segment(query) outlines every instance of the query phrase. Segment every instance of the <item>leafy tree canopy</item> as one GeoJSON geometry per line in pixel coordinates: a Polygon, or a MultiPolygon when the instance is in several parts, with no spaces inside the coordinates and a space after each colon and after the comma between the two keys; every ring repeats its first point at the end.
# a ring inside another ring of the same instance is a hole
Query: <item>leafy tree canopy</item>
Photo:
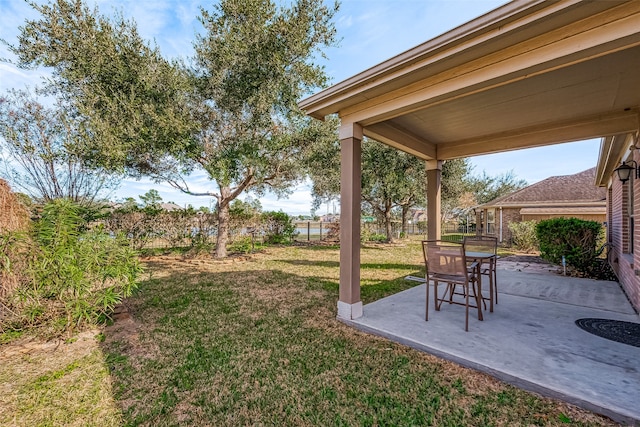
{"type": "Polygon", "coordinates": [[[228,230],[229,203],[249,189],[259,194],[269,189],[279,194],[286,193],[292,182],[301,178],[301,156],[315,134],[314,125],[297,107],[297,100],[312,89],[326,84],[327,79],[323,69],[315,61],[322,48],[335,43],[335,30],[332,19],[339,5],[326,6],[322,0],[295,0],[289,7],[279,6],[272,0],[222,0],[210,10],[202,9],[200,19],[205,31],[194,40],[195,56],[188,66],[164,59],[157,48],[149,45],[139,36],[134,22],[118,17],[113,21],[86,7],[82,0],[57,0],[44,6],[31,4],[41,15],[40,19],[29,21],[22,29],[18,45],[11,48],[23,66],[45,66],[54,68],[50,89],[62,95],[83,121],[85,132],[92,137],[85,151],[87,159],[108,169],[122,171],[134,176],[147,175],[158,181],[166,181],[185,193],[216,197],[219,216],[217,256],[225,256],[228,230]],[[203,170],[213,182],[213,189],[195,192],[190,189],[184,176],[195,169],[203,170]]]}
{"type": "Polygon", "coordinates": [[[481,175],[469,177],[469,189],[475,196],[477,204],[481,204],[485,203],[523,188],[528,185],[524,179],[518,179],[513,171],[508,172],[497,176],[490,176],[484,171],[481,175]]]}
{"type": "Polygon", "coordinates": [[[25,68],[48,67],[52,70],[52,76],[48,81],[47,91],[57,96],[66,103],[66,107],[81,123],[87,138],[84,155],[86,160],[95,165],[134,176],[146,175],[152,170],[165,169],[176,165],[166,157],[170,155],[179,158],[194,151],[192,135],[196,127],[187,107],[188,75],[182,67],[163,58],[157,47],[150,46],[138,34],[135,22],[126,20],[120,15],[112,20],[87,7],[82,0],[58,0],[44,5],[29,3],[41,15],[38,19],[28,20],[21,30],[17,45],[8,47],[18,58],[18,65],[25,68]]]}

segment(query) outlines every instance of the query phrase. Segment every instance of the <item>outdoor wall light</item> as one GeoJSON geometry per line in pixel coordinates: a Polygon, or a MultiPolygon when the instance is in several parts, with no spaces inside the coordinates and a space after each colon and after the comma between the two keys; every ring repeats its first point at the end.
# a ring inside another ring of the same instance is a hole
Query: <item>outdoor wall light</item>
{"type": "Polygon", "coordinates": [[[640,168],[635,160],[631,160],[627,162],[623,161],[621,165],[613,170],[617,173],[620,180],[623,184],[630,179],[632,171],[635,171],[635,177],[636,179],[640,178],[640,168]],[[635,167],[630,165],[630,163],[634,163],[635,167]]]}

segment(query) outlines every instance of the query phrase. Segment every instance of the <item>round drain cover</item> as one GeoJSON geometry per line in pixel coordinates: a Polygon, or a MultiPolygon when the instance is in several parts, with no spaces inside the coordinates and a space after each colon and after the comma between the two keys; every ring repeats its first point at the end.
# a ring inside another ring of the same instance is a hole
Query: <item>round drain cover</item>
{"type": "Polygon", "coordinates": [[[583,318],[575,321],[576,325],[582,329],[588,332],[606,339],[638,347],[640,347],[640,324],[636,323],[616,320],[596,318],[583,318]]]}

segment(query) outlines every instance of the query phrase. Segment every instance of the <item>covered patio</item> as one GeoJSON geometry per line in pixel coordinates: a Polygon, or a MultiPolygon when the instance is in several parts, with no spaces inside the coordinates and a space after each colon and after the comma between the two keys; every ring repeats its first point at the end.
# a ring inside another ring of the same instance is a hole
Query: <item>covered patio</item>
{"type": "Polygon", "coordinates": [[[640,348],[606,339],[589,333],[576,326],[575,321],[584,318],[601,318],[637,322],[638,317],[617,282],[610,282],[568,277],[544,270],[531,271],[505,268],[498,263],[499,303],[492,314],[486,311],[483,322],[472,316],[468,333],[464,329],[464,308],[457,306],[444,304],[439,312],[430,311],[429,322],[424,321],[425,287],[421,285],[366,305],[363,317],[346,322],[359,329],[441,357],[489,374],[513,385],[551,397],[555,397],[607,416],[626,425],[640,425],[640,408],[638,404],[638,387],[640,383],[640,348]]]}
{"type": "MultiPolygon", "coordinates": [[[[338,318],[354,326],[483,371],[524,388],[564,399],[626,423],[639,424],[638,391],[640,384],[640,361],[637,348],[591,335],[574,325],[577,318],[604,318],[638,322],[638,317],[616,282],[593,284],[549,274],[498,271],[500,301],[494,313],[486,313],[484,321],[473,321],[467,334],[459,307],[446,306],[424,323],[424,284],[363,307],[360,295],[361,141],[365,135],[425,160],[428,184],[428,238],[441,238],[441,169],[445,160],[602,137],[611,142],[602,147],[616,154],[640,133],[640,2],[631,0],[595,1],[563,0],[516,0],[301,101],[299,106],[317,120],[336,113],[340,117],[341,185],[340,276],[338,318]],[[550,298],[542,298],[539,290],[547,286],[550,298]],[[567,288],[575,291],[572,295],[560,298],[567,288]]],[[[599,173],[599,185],[607,185],[617,164],[609,161],[599,173]]]]}
{"type": "MultiPolygon", "coordinates": [[[[361,140],[366,135],[426,160],[428,187],[428,237],[435,240],[441,236],[440,201],[442,162],[451,159],[601,137],[625,136],[637,133],[640,125],[640,2],[636,1],[516,0],[301,101],[298,105],[311,116],[320,119],[332,114],[340,116],[341,166],[341,236],[339,318],[349,320],[363,316],[360,294],[361,140]]],[[[611,163],[601,175],[609,177],[616,164],[611,163]]],[[[624,144],[627,138],[615,138],[616,144],[624,144]]]]}

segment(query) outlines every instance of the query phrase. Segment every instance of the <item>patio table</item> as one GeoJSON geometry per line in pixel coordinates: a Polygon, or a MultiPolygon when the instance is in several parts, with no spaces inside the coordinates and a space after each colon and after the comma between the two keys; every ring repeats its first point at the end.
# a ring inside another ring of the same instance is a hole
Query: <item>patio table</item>
{"type": "MultiPolygon", "coordinates": [[[[476,266],[478,282],[478,291],[480,296],[483,301],[487,299],[482,294],[481,273],[481,267],[484,262],[492,262],[492,258],[494,262],[498,255],[493,253],[485,252],[465,251],[465,256],[468,260],[472,260],[476,262],[476,266]]],[[[494,293],[493,289],[490,289],[489,303],[490,305],[490,312],[493,312],[493,303],[494,305],[493,297],[494,293]]]]}

